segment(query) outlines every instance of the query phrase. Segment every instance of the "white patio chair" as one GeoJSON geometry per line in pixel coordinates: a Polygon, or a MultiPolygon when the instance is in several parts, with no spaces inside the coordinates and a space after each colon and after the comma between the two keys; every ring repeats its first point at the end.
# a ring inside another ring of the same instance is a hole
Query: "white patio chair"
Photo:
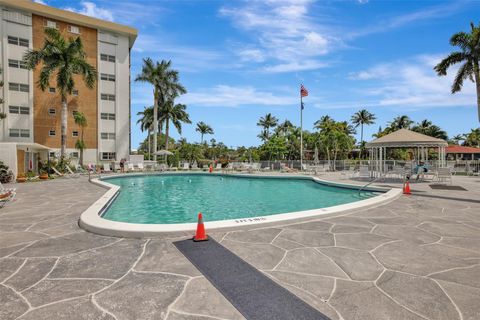
{"type": "Polygon", "coordinates": [[[81,175],[77,173],[74,173],[68,165],[67,164],[66,168],[69,173],[70,174],[65,175],[69,177],[77,178],[81,175]]]}
{"type": "Polygon", "coordinates": [[[104,164],[103,167],[103,173],[111,173],[112,171],[109,164],[104,164]]]}
{"type": "Polygon", "coordinates": [[[370,171],[368,166],[360,166],[358,174],[358,178],[361,179],[370,179],[371,177],[370,171]]]}
{"type": "Polygon", "coordinates": [[[182,170],[190,170],[190,166],[188,162],[184,162],[186,163],[183,163],[182,170]]]}
{"type": "Polygon", "coordinates": [[[0,208],[3,208],[8,202],[13,200],[16,194],[16,192],[14,191],[7,191],[9,192],[1,193],[0,194],[0,208]]]}
{"type": "Polygon", "coordinates": [[[450,181],[450,184],[452,184],[452,174],[450,168],[440,167],[437,169],[437,173],[435,179],[438,182],[445,182],[450,181]]]}
{"type": "Polygon", "coordinates": [[[137,166],[138,166],[138,170],[140,171],[144,171],[145,167],[144,169],[144,165],[141,161],[137,166]]]}
{"type": "Polygon", "coordinates": [[[128,163],[127,167],[128,171],[129,172],[133,172],[135,171],[134,164],[132,163],[128,163]]]}
{"type": "Polygon", "coordinates": [[[5,187],[0,181],[0,194],[6,193],[9,192],[16,192],[16,188],[5,188],[5,187]]]}
{"type": "Polygon", "coordinates": [[[222,164],[221,163],[217,163],[215,169],[220,170],[222,169],[222,164]]]}

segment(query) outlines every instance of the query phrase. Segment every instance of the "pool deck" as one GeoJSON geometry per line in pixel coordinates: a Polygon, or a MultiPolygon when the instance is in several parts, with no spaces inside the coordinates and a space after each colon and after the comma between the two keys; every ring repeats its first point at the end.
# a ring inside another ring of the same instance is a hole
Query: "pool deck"
{"type": "MultiPolygon", "coordinates": [[[[386,205],[367,209],[341,216],[324,216],[308,222],[291,221],[268,227],[257,226],[230,232],[215,231],[209,233],[226,247],[308,303],[333,319],[424,319],[467,320],[480,319],[480,177],[454,177],[454,184],[469,190],[432,190],[427,183],[412,184],[413,195],[402,197],[386,205]]],[[[185,234],[171,234],[151,239],[126,239],[101,236],[83,231],[77,224],[80,214],[105,193],[105,189],[91,184],[82,176],[77,179],[58,179],[46,182],[17,184],[17,199],[0,210],[0,319],[154,319],[187,320],[243,319],[242,315],[172,246],[172,241],[186,238],[185,234]]],[[[338,175],[327,175],[320,178],[338,180],[338,175]]]]}

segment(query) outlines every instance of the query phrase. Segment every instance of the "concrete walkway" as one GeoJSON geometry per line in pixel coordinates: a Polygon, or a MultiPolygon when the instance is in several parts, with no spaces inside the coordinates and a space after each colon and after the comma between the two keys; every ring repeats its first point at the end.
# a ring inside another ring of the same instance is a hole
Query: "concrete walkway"
{"type": "MultiPolygon", "coordinates": [[[[455,177],[454,184],[464,186],[468,191],[433,190],[426,184],[414,184],[414,196],[405,196],[387,205],[342,216],[320,218],[314,221],[248,230],[210,233],[222,244],[308,303],[333,319],[429,319],[433,320],[480,319],[480,178],[455,177]]],[[[0,210],[0,319],[154,319],[187,320],[244,319],[241,315],[173,246],[172,241],[182,238],[124,239],[94,235],[78,228],[77,220],[82,211],[106,191],[88,183],[84,177],[15,185],[18,189],[17,199],[0,210]]]]}

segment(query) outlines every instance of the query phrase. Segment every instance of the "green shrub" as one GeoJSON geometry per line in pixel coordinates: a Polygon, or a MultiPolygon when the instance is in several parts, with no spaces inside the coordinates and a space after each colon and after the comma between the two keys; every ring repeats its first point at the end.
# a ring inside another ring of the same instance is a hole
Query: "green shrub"
{"type": "Polygon", "coordinates": [[[0,182],[3,183],[7,183],[13,180],[13,172],[10,170],[8,169],[10,168],[1,161],[0,162],[0,182]]]}

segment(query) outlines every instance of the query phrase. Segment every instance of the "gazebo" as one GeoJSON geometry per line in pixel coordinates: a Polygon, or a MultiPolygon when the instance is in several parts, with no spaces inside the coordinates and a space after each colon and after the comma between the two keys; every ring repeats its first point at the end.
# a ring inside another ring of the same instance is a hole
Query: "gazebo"
{"type": "Polygon", "coordinates": [[[369,150],[370,160],[371,165],[371,170],[381,173],[385,173],[388,169],[386,163],[386,152],[387,148],[410,148],[414,150],[414,159],[418,161],[428,161],[428,150],[432,148],[438,149],[439,161],[439,166],[443,168],[446,164],[446,154],[445,149],[449,144],[443,139],[436,138],[422,134],[406,129],[400,129],[396,131],[374,140],[366,144],[366,146],[369,150]]]}

